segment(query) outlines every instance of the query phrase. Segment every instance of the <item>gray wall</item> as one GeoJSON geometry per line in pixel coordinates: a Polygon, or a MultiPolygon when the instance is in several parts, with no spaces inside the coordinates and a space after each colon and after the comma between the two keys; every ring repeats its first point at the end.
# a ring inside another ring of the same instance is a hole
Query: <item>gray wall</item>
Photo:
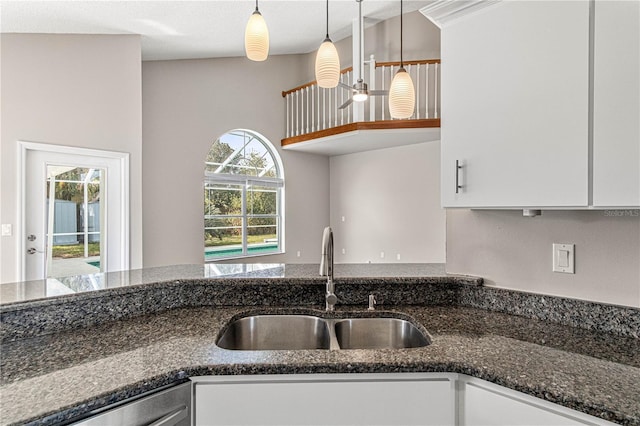
{"type": "Polygon", "coordinates": [[[282,150],[280,144],[284,129],[284,104],[281,91],[304,80],[300,65],[302,57],[298,55],[270,56],[266,62],[258,63],[242,58],[143,62],[143,165],[144,263],[145,267],[185,263],[202,263],[204,242],[203,219],[203,185],[204,161],[211,144],[225,132],[237,128],[250,129],[263,135],[276,147],[283,161],[285,177],[285,255],[260,256],[247,262],[319,262],[322,229],[329,224],[329,160],[325,157],[282,150]]]}
{"type": "Polygon", "coordinates": [[[477,275],[486,278],[487,285],[544,294],[556,295],[636,307],[640,307],[640,218],[637,211],[544,211],[542,216],[531,218],[522,217],[522,211],[449,210],[447,212],[447,272],[477,275]],[[564,243],[575,244],[575,274],[552,273],[552,243],[564,243]]]}
{"type": "Polygon", "coordinates": [[[142,207],[141,70],[140,36],[134,35],[103,36],[32,34],[1,34],[1,85],[2,89],[1,108],[1,188],[0,223],[13,225],[14,235],[0,238],[2,258],[0,276],[1,282],[11,282],[20,279],[17,269],[19,237],[16,226],[18,220],[17,167],[17,140],[126,152],[130,153],[131,268],[142,267],[142,207]]]}
{"type": "Polygon", "coordinates": [[[438,141],[332,157],[330,162],[331,196],[331,225],[334,230],[336,261],[340,263],[441,263],[445,261],[445,210],[440,207],[440,143],[438,141]]]}

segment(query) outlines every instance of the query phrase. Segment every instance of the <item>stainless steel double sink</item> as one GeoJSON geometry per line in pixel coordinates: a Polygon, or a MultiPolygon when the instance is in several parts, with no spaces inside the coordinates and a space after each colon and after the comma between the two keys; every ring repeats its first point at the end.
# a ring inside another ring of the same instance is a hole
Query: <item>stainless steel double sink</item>
{"type": "Polygon", "coordinates": [[[322,318],[311,315],[288,314],[284,315],[266,315],[248,316],[234,320],[226,327],[216,343],[221,348],[232,350],[290,350],[329,349],[333,350],[344,349],[397,349],[423,347],[431,343],[430,336],[409,321],[403,319],[382,317],[350,318],[322,318]]]}

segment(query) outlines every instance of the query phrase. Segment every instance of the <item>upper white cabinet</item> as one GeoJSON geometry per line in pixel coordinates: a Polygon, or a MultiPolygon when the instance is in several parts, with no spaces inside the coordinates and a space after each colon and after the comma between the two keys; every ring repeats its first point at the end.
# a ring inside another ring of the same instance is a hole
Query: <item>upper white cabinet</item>
{"type": "Polygon", "coordinates": [[[588,157],[589,5],[587,1],[503,1],[451,23],[443,28],[441,34],[442,52],[442,125],[442,204],[446,207],[487,207],[586,206],[588,201],[588,157]],[[460,188],[456,191],[456,174],[460,188]],[[456,160],[461,167],[456,170],[456,160]]]}
{"type": "Polygon", "coordinates": [[[442,49],[442,206],[447,207],[512,208],[603,208],[640,206],[639,55],[639,2],[596,0],[592,11],[588,1],[507,1],[495,3],[443,24],[441,35],[442,49]]]}
{"type": "Polygon", "coordinates": [[[597,207],[640,207],[640,12],[640,1],[603,1],[597,0],[595,4],[594,23],[594,35],[593,158],[593,205],[597,207]]]}

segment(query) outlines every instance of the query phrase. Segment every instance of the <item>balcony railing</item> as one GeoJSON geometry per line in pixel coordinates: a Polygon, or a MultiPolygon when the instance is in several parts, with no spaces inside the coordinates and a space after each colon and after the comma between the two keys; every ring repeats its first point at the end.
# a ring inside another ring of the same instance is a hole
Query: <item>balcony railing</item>
{"type": "MultiPolygon", "coordinates": [[[[283,92],[286,106],[285,138],[292,138],[317,132],[327,133],[324,130],[359,122],[376,122],[392,120],[389,113],[387,96],[369,96],[368,100],[359,104],[355,102],[343,109],[338,108],[352,96],[350,90],[340,86],[330,89],[321,88],[314,81],[283,92]]],[[[416,93],[416,106],[414,115],[407,121],[440,119],[440,59],[404,61],[405,70],[412,76],[416,93]]],[[[370,60],[365,62],[364,78],[369,90],[388,90],[392,79],[399,67],[400,62],[376,62],[372,54],[370,60]]],[[[351,66],[341,71],[340,82],[351,87],[357,81],[351,66]]],[[[408,123],[414,127],[419,123],[408,123]]],[[[434,127],[431,122],[428,127],[434,127]]]]}

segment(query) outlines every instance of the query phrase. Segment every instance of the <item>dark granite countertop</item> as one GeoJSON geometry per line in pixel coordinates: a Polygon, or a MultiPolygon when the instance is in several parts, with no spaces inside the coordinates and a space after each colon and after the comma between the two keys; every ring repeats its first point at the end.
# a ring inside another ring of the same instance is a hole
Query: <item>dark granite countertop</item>
{"type": "Polygon", "coordinates": [[[230,351],[216,347],[215,338],[232,317],[244,314],[284,310],[324,315],[324,279],[318,276],[318,265],[186,265],[80,277],[64,281],[72,293],[50,297],[41,291],[45,282],[0,285],[0,424],[55,424],[86,415],[91,411],[198,375],[327,373],[448,372],[474,376],[605,419],[628,425],[640,425],[640,309],[485,287],[481,278],[444,274],[444,264],[412,264],[370,265],[336,265],[336,293],[341,303],[335,315],[368,315],[364,309],[368,294],[374,293],[381,306],[373,315],[394,311],[411,317],[430,332],[432,344],[423,348],[392,350],[230,351]]]}
{"type": "MultiPolygon", "coordinates": [[[[423,348],[392,350],[231,351],[219,348],[214,343],[222,327],[233,317],[245,313],[274,312],[274,308],[210,307],[181,308],[64,332],[3,343],[0,395],[2,424],[36,421],[50,424],[81,415],[91,410],[161,386],[186,380],[190,376],[228,374],[319,373],[445,372],[462,373],[477,377],[596,416],[628,425],[640,425],[640,341],[635,338],[614,335],[474,308],[449,306],[386,306],[384,311],[375,311],[374,316],[393,310],[411,316],[432,335],[432,344],[423,348]]],[[[311,308],[283,308],[283,310],[326,315],[324,311],[311,308]]],[[[341,316],[352,310],[366,316],[362,307],[343,307],[333,315],[341,316]]]]}
{"type": "MultiPolygon", "coordinates": [[[[135,291],[141,287],[166,283],[215,279],[219,280],[228,279],[237,282],[260,279],[280,282],[286,284],[293,282],[321,283],[326,279],[319,276],[319,266],[315,264],[195,264],[191,265],[176,265],[125,271],[74,276],[52,279],[0,284],[0,307],[6,310],[14,306],[23,307],[27,303],[37,306],[68,300],[94,297],[98,294],[112,293],[119,294],[129,291],[135,291]]],[[[445,273],[445,265],[440,263],[428,264],[335,264],[335,278],[343,282],[394,278],[463,277],[458,275],[449,275],[445,273]]],[[[482,282],[478,277],[468,277],[470,282],[482,282]]]]}

